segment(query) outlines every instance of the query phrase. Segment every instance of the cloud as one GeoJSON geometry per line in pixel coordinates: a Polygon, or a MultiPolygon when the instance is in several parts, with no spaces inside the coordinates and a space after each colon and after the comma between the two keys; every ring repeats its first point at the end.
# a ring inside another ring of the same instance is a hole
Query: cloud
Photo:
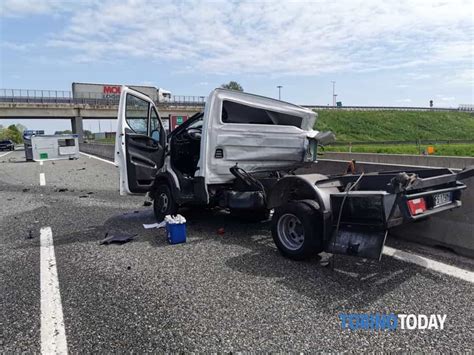
{"type": "MultiPolygon", "coordinates": [[[[272,2],[268,1],[247,2],[165,1],[155,2],[145,0],[69,2],[62,9],[61,2],[46,0],[36,7],[36,13],[62,12],[67,24],[62,33],[50,35],[46,46],[63,49],[78,62],[91,62],[138,58],[153,61],[171,63],[173,72],[189,72],[196,71],[213,74],[315,75],[325,73],[349,71],[362,72],[383,70],[414,69],[435,65],[467,65],[472,59],[472,35],[474,27],[471,2],[467,0],[438,1],[404,0],[389,3],[377,0],[355,1],[272,2]]],[[[35,7],[32,1],[16,1],[6,0],[6,8],[17,14],[26,13],[35,7]]],[[[419,73],[417,79],[422,79],[425,74],[419,73]]]]}

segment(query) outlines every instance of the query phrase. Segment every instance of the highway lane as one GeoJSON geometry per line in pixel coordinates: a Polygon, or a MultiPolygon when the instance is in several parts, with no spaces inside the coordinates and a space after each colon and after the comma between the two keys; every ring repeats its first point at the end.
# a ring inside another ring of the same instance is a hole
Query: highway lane
{"type": "MultiPolygon", "coordinates": [[[[246,350],[345,351],[409,350],[466,351],[472,349],[472,283],[387,256],[376,262],[338,256],[333,268],[321,266],[318,257],[308,262],[294,262],[281,257],[272,243],[268,223],[242,224],[221,211],[190,209],[182,211],[188,220],[188,242],[182,245],[168,246],[163,231],[144,230],[141,224],[154,222],[150,207],[143,207],[144,197],[119,197],[117,170],[113,165],[83,156],[79,160],[38,163],[26,163],[22,152],[14,152],[0,158],[0,226],[2,269],[2,312],[4,316],[1,351],[39,351],[49,339],[42,339],[41,330],[44,314],[42,306],[41,272],[40,231],[47,226],[51,229],[68,352],[154,351],[242,351],[246,350]],[[342,330],[338,315],[342,313],[398,313],[447,314],[446,330],[353,331],[342,330]],[[137,234],[135,241],[122,245],[98,245],[106,233],[115,230],[137,234]],[[223,236],[216,232],[222,226],[226,230],[223,236]],[[44,174],[44,185],[40,185],[40,174],[44,174]]],[[[426,256],[449,260],[452,265],[472,270],[471,260],[425,248],[416,248],[426,256]]],[[[413,246],[401,241],[389,240],[389,245],[409,251],[413,246]]]]}

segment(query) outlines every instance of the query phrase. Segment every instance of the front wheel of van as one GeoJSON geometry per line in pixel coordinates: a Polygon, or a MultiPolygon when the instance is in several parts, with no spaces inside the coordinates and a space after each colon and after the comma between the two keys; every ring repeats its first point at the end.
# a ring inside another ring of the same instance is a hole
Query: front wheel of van
{"type": "Polygon", "coordinates": [[[154,200],[153,207],[155,216],[158,222],[163,221],[166,215],[172,215],[176,214],[178,210],[178,206],[176,202],[173,198],[170,187],[165,184],[161,184],[156,187],[153,194],[154,196],[154,200]]]}

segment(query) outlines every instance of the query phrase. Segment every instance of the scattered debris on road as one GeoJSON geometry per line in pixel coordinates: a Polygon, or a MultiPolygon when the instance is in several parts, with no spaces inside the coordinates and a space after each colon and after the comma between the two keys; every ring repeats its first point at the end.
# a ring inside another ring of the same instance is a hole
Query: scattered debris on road
{"type": "Polygon", "coordinates": [[[124,232],[118,231],[110,231],[112,232],[107,232],[104,239],[100,242],[101,246],[103,244],[107,244],[116,243],[123,244],[128,242],[134,239],[134,237],[138,234],[132,234],[124,232]]]}
{"type": "Polygon", "coordinates": [[[143,224],[143,227],[146,229],[151,229],[155,228],[159,229],[160,228],[164,228],[166,225],[166,221],[163,221],[159,223],[145,224],[143,224]]]}

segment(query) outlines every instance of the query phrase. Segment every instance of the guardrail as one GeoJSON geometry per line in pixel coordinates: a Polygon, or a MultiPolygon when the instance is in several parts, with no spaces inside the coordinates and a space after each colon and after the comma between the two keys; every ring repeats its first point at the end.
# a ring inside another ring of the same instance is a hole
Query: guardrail
{"type": "Polygon", "coordinates": [[[335,106],[313,105],[300,105],[306,108],[318,110],[338,110],[361,111],[461,111],[474,112],[474,105],[472,108],[468,105],[464,105],[457,108],[451,108],[429,107],[410,107],[388,106],[341,106],[339,107],[335,106]]]}
{"type": "MultiPolygon", "coordinates": [[[[96,93],[81,93],[81,98],[73,97],[72,91],[54,90],[16,89],[0,89],[0,102],[25,103],[49,103],[72,104],[107,105],[118,105],[118,98],[105,98],[96,93]]],[[[474,113],[474,105],[468,104],[463,104],[456,108],[424,107],[379,106],[343,106],[339,107],[335,106],[315,105],[300,105],[307,108],[321,110],[330,110],[379,111],[387,111],[391,110],[398,111],[461,111],[474,113]]],[[[205,96],[197,96],[173,95],[170,100],[155,102],[159,105],[180,106],[204,106],[206,98],[205,96]]]]}
{"type": "MultiPolygon", "coordinates": [[[[101,97],[101,94],[95,93],[81,93],[81,98],[73,97],[72,91],[21,89],[0,89],[0,102],[23,103],[46,103],[69,104],[108,105],[118,105],[119,101],[119,97],[101,97]]],[[[174,95],[168,100],[156,102],[157,105],[180,106],[204,106],[206,97],[202,96],[196,96],[174,95]]]]}
{"type": "Polygon", "coordinates": [[[352,142],[344,141],[337,141],[330,144],[332,145],[342,146],[369,145],[423,145],[446,144],[474,144],[474,140],[444,140],[435,139],[431,140],[424,140],[402,141],[356,141],[352,142]]]}

